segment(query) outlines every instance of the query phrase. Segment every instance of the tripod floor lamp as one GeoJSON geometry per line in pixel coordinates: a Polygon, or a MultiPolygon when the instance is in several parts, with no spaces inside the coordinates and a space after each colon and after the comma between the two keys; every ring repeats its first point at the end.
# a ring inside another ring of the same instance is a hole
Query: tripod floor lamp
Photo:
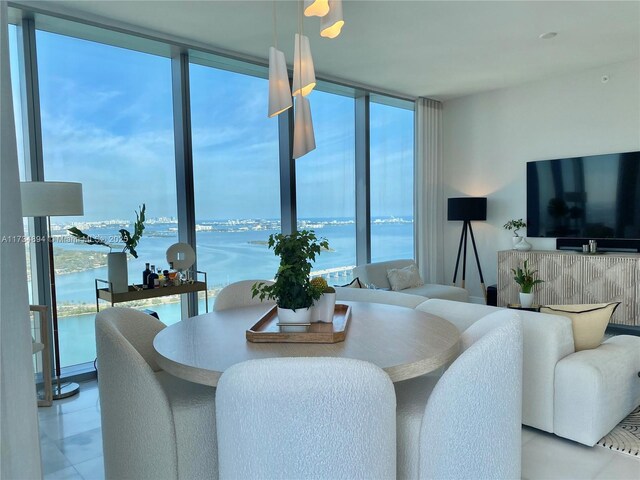
{"type": "Polygon", "coordinates": [[[55,274],[53,250],[53,240],[50,220],[50,216],[70,216],[83,215],[82,185],[78,183],[66,182],[21,182],[22,213],[24,217],[47,217],[47,235],[51,297],[51,308],[54,354],[55,382],[53,388],[53,400],[65,398],[76,394],[79,390],[78,384],[69,382],[62,384],[61,379],[61,367],[59,347],[58,321],[55,282],[55,274]]]}
{"type": "Polygon", "coordinates": [[[454,285],[456,283],[461,253],[463,254],[462,271],[462,288],[465,288],[466,272],[467,244],[468,235],[470,236],[478,270],[482,289],[486,302],[487,294],[482,271],[478,256],[477,249],[471,223],[471,221],[485,221],[487,212],[487,197],[458,197],[458,198],[448,198],[448,221],[464,221],[463,225],[459,245],[453,281],[454,285]]]}

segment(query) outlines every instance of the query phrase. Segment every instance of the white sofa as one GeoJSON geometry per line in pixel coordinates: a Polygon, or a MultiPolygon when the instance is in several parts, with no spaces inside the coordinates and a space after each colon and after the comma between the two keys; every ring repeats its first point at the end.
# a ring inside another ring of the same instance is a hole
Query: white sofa
{"type": "MultiPolygon", "coordinates": [[[[522,320],[524,345],[523,358],[523,406],[522,423],[591,446],[611,430],[640,403],[640,337],[627,335],[616,336],[604,341],[598,348],[576,352],[574,348],[571,320],[565,317],[528,311],[519,311],[522,320]]],[[[501,309],[497,307],[435,299],[430,299],[417,306],[419,310],[439,316],[453,323],[462,332],[481,317],[501,309]]]]}
{"type": "MultiPolygon", "coordinates": [[[[373,263],[358,266],[353,269],[353,278],[359,278],[361,283],[369,285],[375,285],[376,288],[383,289],[390,289],[391,287],[387,275],[387,271],[391,269],[400,269],[416,263],[408,259],[373,263]]],[[[468,292],[465,289],[449,285],[433,284],[425,284],[418,287],[405,289],[400,291],[400,293],[418,295],[429,298],[435,298],[453,300],[463,302],[468,302],[469,298],[468,292]]]]}
{"type": "MultiPolygon", "coordinates": [[[[610,431],[640,403],[640,336],[621,335],[607,339],[598,348],[575,352],[571,320],[560,316],[520,310],[523,329],[523,400],[522,423],[591,446],[610,431]]],[[[425,299],[421,296],[381,290],[336,287],[337,300],[382,303],[415,308],[448,320],[462,332],[482,317],[502,309],[485,305],[438,299],[425,299]]]]}

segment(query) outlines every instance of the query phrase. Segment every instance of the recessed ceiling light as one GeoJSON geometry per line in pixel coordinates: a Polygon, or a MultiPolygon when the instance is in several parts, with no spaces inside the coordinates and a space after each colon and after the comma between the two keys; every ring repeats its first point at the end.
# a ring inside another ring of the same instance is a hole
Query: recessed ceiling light
{"type": "Polygon", "coordinates": [[[551,39],[557,36],[557,32],[547,32],[540,35],[539,34],[539,39],[551,39]]]}

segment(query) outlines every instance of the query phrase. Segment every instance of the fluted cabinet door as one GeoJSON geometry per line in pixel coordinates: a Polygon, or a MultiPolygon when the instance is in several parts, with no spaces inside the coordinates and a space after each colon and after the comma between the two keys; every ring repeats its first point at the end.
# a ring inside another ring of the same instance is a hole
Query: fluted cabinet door
{"type": "Polygon", "coordinates": [[[611,319],[611,323],[640,326],[640,255],[631,253],[627,254],[584,255],[579,253],[559,251],[538,251],[522,252],[510,250],[498,252],[498,305],[504,306],[510,303],[518,303],[518,286],[513,279],[512,269],[522,266],[526,259],[530,268],[538,271],[538,277],[546,282],[538,285],[534,289],[536,304],[565,304],[598,303],[617,301],[622,302],[611,319]]]}

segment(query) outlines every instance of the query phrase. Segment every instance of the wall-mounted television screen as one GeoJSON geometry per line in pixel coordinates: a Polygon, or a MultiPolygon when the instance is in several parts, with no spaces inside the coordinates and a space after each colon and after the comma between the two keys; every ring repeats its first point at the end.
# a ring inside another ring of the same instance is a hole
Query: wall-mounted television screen
{"type": "Polygon", "coordinates": [[[640,152],[622,153],[527,162],[527,236],[538,237],[640,239],[640,152]]]}

